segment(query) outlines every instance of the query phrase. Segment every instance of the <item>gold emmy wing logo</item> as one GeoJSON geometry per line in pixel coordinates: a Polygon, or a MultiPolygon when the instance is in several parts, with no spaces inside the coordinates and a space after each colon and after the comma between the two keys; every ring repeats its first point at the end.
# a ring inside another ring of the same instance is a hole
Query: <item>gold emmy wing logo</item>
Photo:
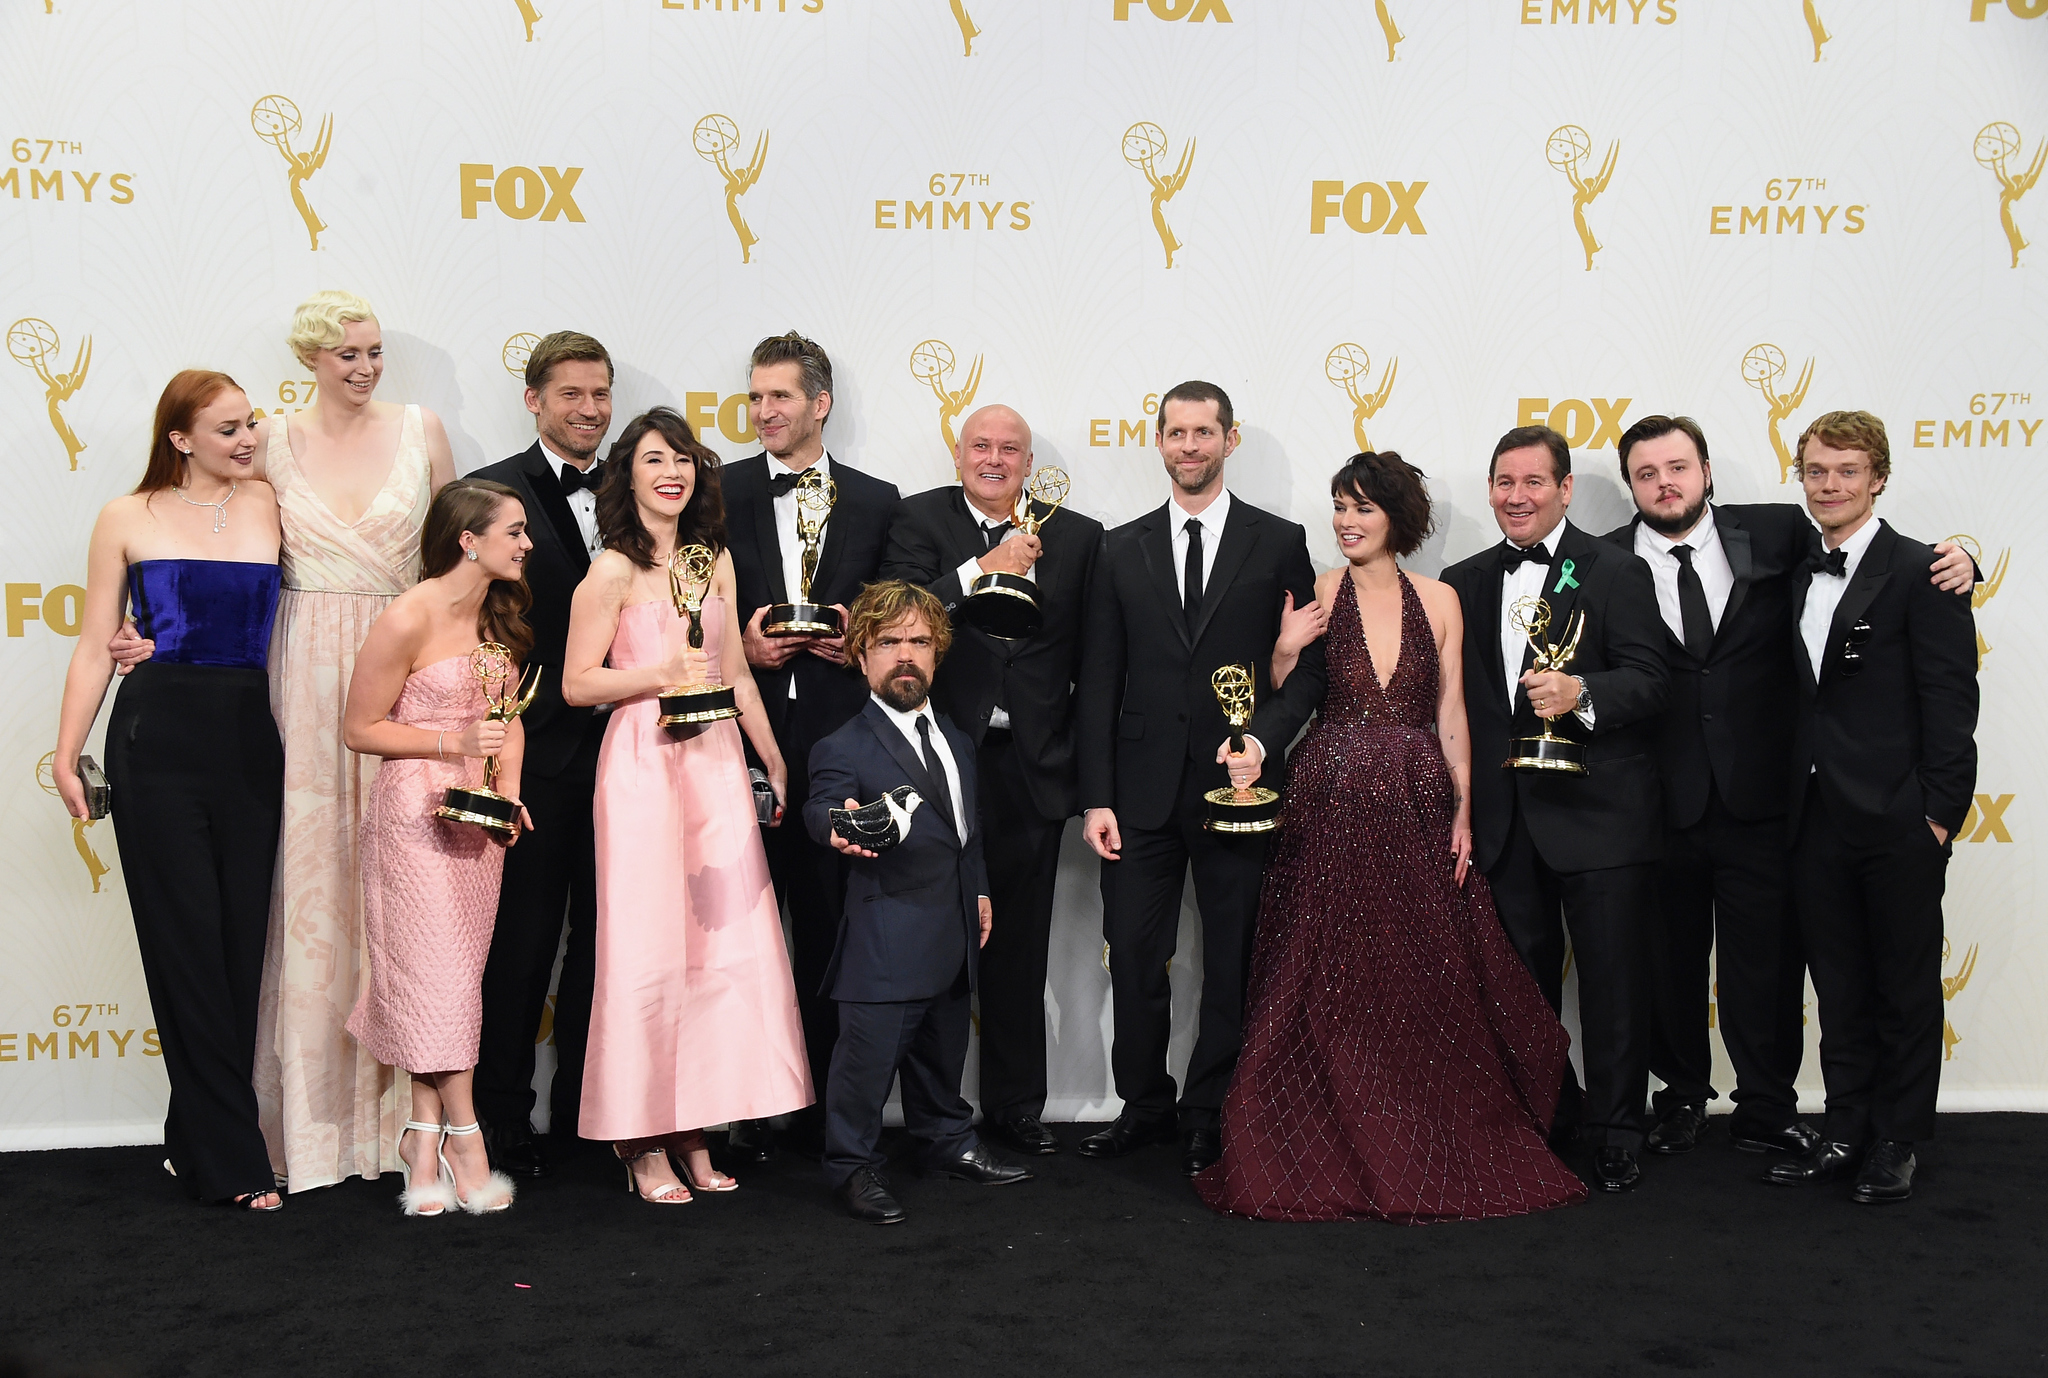
{"type": "MultiPolygon", "coordinates": [[[[1973,588],[1970,595],[1973,610],[1981,609],[1997,594],[2008,570],[2011,551],[2008,547],[2000,555],[1983,582],[1973,588]]],[[[1980,570],[1984,568],[1984,556],[1979,543],[1969,534],[1956,534],[1948,538],[1972,557],[1977,563],[1980,570]]],[[[1985,656],[1993,649],[1984,636],[1981,625],[1976,630],[1977,648],[1977,669],[1981,673],[1985,656]]]]}
{"type": "Polygon", "coordinates": [[[1813,60],[1816,64],[1822,60],[1822,49],[1832,36],[1826,29],[1813,0],[1803,0],[1804,17],[1813,43],[1813,60]]]}
{"type": "Polygon", "coordinates": [[[1770,441],[1781,468],[1781,483],[1788,482],[1797,470],[1797,457],[1791,454],[1779,428],[1802,403],[1811,384],[1814,360],[1810,358],[1804,366],[1792,391],[1782,394],[1778,389],[1787,371],[1787,359],[1775,344],[1761,343],[1748,350],[1741,363],[1742,377],[1747,384],[1759,390],[1768,406],[1768,432],[1770,441]]]}
{"type": "Polygon", "coordinates": [[[1375,7],[1378,19],[1387,43],[1387,59],[1391,64],[1395,59],[1395,48],[1406,37],[1399,30],[1385,0],[1375,0],[1375,7]]]}
{"type": "MultiPolygon", "coordinates": [[[[1967,951],[1955,975],[1943,975],[1941,981],[1944,1003],[1952,1001],[1965,987],[1973,974],[1979,949],[1974,942],[1967,951]]],[[[1955,1047],[1961,1040],[1944,1011],[1943,1032],[1944,1061],[1952,1060],[1955,1047]]],[[[1953,952],[1950,940],[1943,938],[1943,966],[1945,967],[1953,952]]]]}
{"type": "Polygon", "coordinates": [[[741,214],[738,199],[758,182],[765,160],[770,134],[764,130],[758,137],[751,161],[736,173],[729,164],[729,155],[737,151],[741,141],[735,121],[724,115],[715,113],[704,116],[694,127],[693,144],[699,156],[714,164],[725,181],[725,200],[728,217],[739,238],[744,262],[751,262],[751,247],[759,241],[741,214]]]}
{"type": "Polygon", "coordinates": [[[964,56],[972,57],[972,40],[982,32],[974,23],[965,7],[964,0],[950,0],[950,7],[963,38],[964,56]]]}
{"type": "Polygon", "coordinates": [[[532,43],[534,36],[534,26],[543,16],[534,6],[531,0],[515,0],[525,28],[525,42],[532,43]]]}
{"type": "Polygon", "coordinates": [[[61,358],[59,335],[49,323],[38,318],[22,318],[8,327],[7,351],[19,363],[33,368],[45,387],[48,420],[66,450],[70,469],[76,472],[79,452],[88,447],[78,437],[60,410],[60,405],[69,399],[84,385],[91,361],[92,339],[89,335],[81,345],[68,372],[54,373],[50,361],[61,358]]]}
{"type": "Polygon", "coordinates": [[[531,351],[540,343],[540,337],[530,332],[521,332],[508,337],[501,350],[501,361],[507,372],[523,380],[525,376],[526,367],[531,351]]]}
{"type": "Polygon", "coordinates": [[[301,114],[296,104],[283,95],[271,94],[259,99],[251,109],[251,125],[262,140],[274,146],[286,161],[292,201],[308,230],[312,250],[319,249],[318,236],[326,227],[305,197],[304,183],[321,169],[331,148],[333,121],[331,112],[324,118],[312,150],[303,153],[292,150],[291,138],[304,128],[301,114]]]}
{"type": "Polygon", "coordinates": [[[1366,350],[1356,343],[1346,342],[1335,346],[1326,357],[1324,373],[1328,381],[1344,390],[1354,406],[1353,422],[1354,440],[1360,452],[1372,452],[1365,425],[1386,402],[1392,393],[1399,359],[1390,360],[1381,377],[1378,391],[1362,392],[1370,377],[1370,359],[1366,350]]]}
{"type": "MultiPolygon", "coordinates": [[[[93,893],[101,892],[101,880],[111,868],[95,853],[86,832],[95,825],[95,820],[74,818],[70,819],[74,846],[89,873],[93,893]]],[[[38,784],[46,793],[54,797],[61,797],[55,784],[52,769],[55,752],[47,753],[38,761],[35,772],[38,784]]]]}
{"type": "Polygon", "coordinates": [[[940,405],[939,425],[949,455],[956,454],[958,443],[953,423],[971,403],[977,391],[982,371],[983,356],[977,355],[970,368],[964,386],[951,390],[945,385],[956,367],[956,358],[949,344],[931,338],[916,345],[910,354],[909,367],[912,375],[929,386],[940,405]]]}
{"type": "Polygon", "coordinates": [[[1144,173],[1151,186],[1151,217],[1165,250],[1167,269],[1173,267],[1173,255],[1182,245],[1175,236],[1165,217],[1165,205],[1186,185],[1197,142],[1191,138],[1184,147],[1176,170],[1171,176],[1162,176],[1157,170],[1156,161],[1165,157],[1168,149],[1168,139],[1161,127],[1147,120],[1130,125],[1122,137],[1122,153],[1127,162],[1144,173]]]}
{"type": "Polygon", "coordinates": [[[1568,124],[1554,129],[1547,140],[1547,158],[1550,164],[1566,175],[1574,189],[1572,206],[1574,224],[1584,250],[1586,270],[1592,271],[1594,256],[1602,247],[1595,238],[1585,216],[1586,207],[1606,189],[1613,175],[1618,151],[1618,141],[1612,142],[1598,174],[1588,179],[1582,172],[1582,163],[1590,157],[1593,140],[1581,126],[1568,124]]]}
{"type": "Polygon", "coordinates": [[[2008,159],[2017,159],[2022,151],[2023,141],[2017,128],[2009,122],[1997,121],[1983,127],[1975,137],[1974,154],[1977,161],[1998,178],[2000,185],[1999,218],[2011,250],[2011,267],[2019,267],[2019,254],[2029,243],[2020,232],[2013,214],[2013,207],[2039,179],[2048,160],[2048,138],[2038,142],[2035,158],[2024,173],[2015,175],[2007,170],[2008,159]]]}

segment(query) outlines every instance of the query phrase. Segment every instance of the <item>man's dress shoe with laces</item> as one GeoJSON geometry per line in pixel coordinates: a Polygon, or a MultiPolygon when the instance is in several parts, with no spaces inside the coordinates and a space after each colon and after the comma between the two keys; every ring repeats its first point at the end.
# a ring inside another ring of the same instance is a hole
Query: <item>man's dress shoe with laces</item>
{"type": "Polygon", "coordinates": [[[486,1124],[484,1130],[485,1147],[490,1166],[515,1178],[534,1180],[549,1177],[551,1170],[530,1127],[522,1123],[511,1125],[486,1124]]]}
{"type": "Polygon", "coordinates": [[[1871,1148],[1856,1178],[1851,1199],[1860,1204],[1884,1204],[1905,1201],[1911,1197],[1913,1178],[1917,1164],[1911,1145],[1897,1141],[1879,1140],[1871,1148]]]}
{"type": "Polygon", "coordinates": [[[1080,1155],[1096,1158],[1118,1158],[1148,1144],[1173,1142],[1178,1137],[1174,1121],[1170,1116],[1149,1119],[1123,1113],[1108,1127],[1084,1139],[1078,1149],[1080,1155]]]}
{"type": "Polygon", "coordinates": [[[778,1155],[774,1127],[768,1120],[733,1121],[728,1131],[727,1156],[736,1162],[758,1164],[770,1162],[778,1155]]]}
{"type": "Polygon", "coordinates": [[[942,1176],[986,1186],[1000,1186],[1031,1180],[1034,1174],[1024,1166],[1004,1160],[978,1141],[960,1156],[927,1163],[922,1170],[928,1176],[942,1176]]]}
{"type": "Polygon", "coordinates": [[[1610,1145],[1596,1149],[1594,1165],[1596,1184],[1601,1190],[1612,1193],[1624,1192],[1635,1186],[1640,1177],[1640,1168],[1636,1155],[1628,1149],[1610,1145]]]}
{"type": "Polygon", "coordinates": [[[1218,1160],[1221,1153],[1220,1129],[1215,1128],[1191,1128],[1182,1133],[1182,1170],[1185,1176],[1195,1176],[1218,1160]]]}
{"type": "Polygon", "coordinates": [[[1755,1153],[1772,1152],[1802,1157],[1811,1152],[1820,1139],[1819,1133],[1801,1121],[1782,1128],[1768,1130],[1742,1126],[1732,1116],[1729,1131],[1731,1144],[1738,1150],[1755,1153]]]}
{"type": "Polygon", "coordinates": [[[1000,1138],[1017,1150],[1028,1155],[1041,1156],[1057,1154],[1060,1148],[1059,1142],[1036,1115],[1019,1115],[995,1121],[991,1126],[1000,1138]]]}
{"type": "Polygon", "coordinates": [[[888,1189],[886,1179],[872,1168],[857,1169],[836,1191],[837,1197],[855,1219],[868,1223],[884,1225],[898,1223],[905,1219],[905,1213],[888,1189]]]}
{"type": "Polygon", "coordinates": [[[1823,1140],[1805,1155],[1773,1164],[1763,1180],[1769,1184],[1793,1187],[1815,1185],[1847,1178],[1854,1172],[1863,1156],[1861,1150],[1850,1144],[1823,1140]]]}
{"type": "Polygon", "coordinates": [[[1709,1124],[1706,1106],[1704,1102],[1680,1105],[1662,1118],[1647,1136],[1646,1146],[1649,1152],[1665,1155],[1687,1154],[1696,1146],[1709,1124]]]}

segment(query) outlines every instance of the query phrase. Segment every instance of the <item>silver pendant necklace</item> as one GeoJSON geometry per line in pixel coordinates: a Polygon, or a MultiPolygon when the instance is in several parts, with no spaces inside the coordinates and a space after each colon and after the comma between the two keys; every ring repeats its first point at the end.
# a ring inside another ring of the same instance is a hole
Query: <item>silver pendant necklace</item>
{"type": "Polygon", "coordinates": [[[232,499],[238,488],[238,481],[232,482],[228,494],[218,501],[213,503],[196,501],[187,496],[181,487],[174,485],[171,491],[189,505],[212,508],[214,512],[212,529],[215,534],[222,532],[226,525],[226,506],[232,499]]]}

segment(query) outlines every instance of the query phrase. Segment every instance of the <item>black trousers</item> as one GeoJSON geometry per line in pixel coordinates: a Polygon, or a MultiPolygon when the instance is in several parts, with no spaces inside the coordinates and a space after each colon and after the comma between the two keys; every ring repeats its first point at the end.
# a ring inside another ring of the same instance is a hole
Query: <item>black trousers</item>
{"type": "Polygon", "coordinates": [[[971,1108],[960,1093],[970,1028],[970,987],[964,964],[951,990],[929,999],[896,1003],[837,1002],[838,1035],[833,1046],[825,1109],[825,1149],[821,1160],[827,1184],[835,1189],[862,1167],[882,1168],[887,1160],[878,1149],[884,1109],[891,1085],[900,1076],[905,1127],[925,1144],[922,1155],[926,1163],[962,1155],[976,1145],[971,1108]]]}
{"type": "Polygon", "coordinates": [[[1047,1091],[1045,996],[1054,889],[1064,820],[1046,820],[1033,805],[1016,744],[1009,731],[989,729],[978,751],[978,807],[994,917],[988,942],[981,950],[978,979],[980,1098],[985,1121],[1043,1114],[1047,1091]]]}
{"type": "Polygon", "coordinates": [[[1561,1130],[1577,1124],[1587,1144],[1640,1150],[1645,1133],[1650,1024],[1646,931],[1655,913],[1654,867],[1638,865],[1577,872],[1555,871],[1540,857],[1518,807],[1504,851],[1487,874],[1499,918],[1553,1010],[1560,1010],[1568,933],[1578,972],[1582,1059],[1586,1076],[1582,1092],[1570,1068],[1556,1123],[1561,1130]]]}
{"type": "Polygon", "coordinates": [[[1652,1099],[1658,1117],[1680,1106],[1715,1100],[1708,1023],[1708,999],[1735,1074],[1735,1120],[1739,1127],[1767,1133],[1797,1121],[1795,1081],[1802,1058],[1804,967],[1791,900],[1790,865],[1783,816],[1750,823],[1732,816],[1712,786],[1701,820],[1686,829],[1666,828],[1664,859],[1657,872],[1658,917],[1649,928],[1654,1020],[1649,1069],[1664,1085],[1652,1099]],[[1709,952],[1715,965],[1710,995],[1709,952]]]}
{"type": "Polygon", "coordinates": [[[140,665],[121,683],[105,739],[114,827],[170,1091],[165,1147],[186,1194],[211,1201],[275,1188],[252,1083],[260,986],[283,795],[283,751],[270,709],[268,680],[264,670],[195,666],[152,660],[140,665]]]}
{"type": "Polygon", "coordinates": [[[1203,976],[1198,1034],[1178,1103],[1181,1128],[1212,1128],[1218,1123],[1221,1102],[1241,1049],[1245,985],[1267,851],[1265,836],[1216,834],[1205,831],[1203,790],[1184,765],[1174,810],[1163,828],[1150,829],[1121,824],[1122,860],[1101,864],[1101,884],[1114,1006],[1111,1069],[1125,1112],[1149,1118],[1173,1113],[1175,1086],[1166,1066],[1171,1026],[1171,991],[1168,964],[1175,950],[1182,893],[1188,870],[1192,867],[1203,940],[1203,976]]]}
{"type": "Polygon", "coordinates": [[[573,1142],[577,1134],[583,1069],[594,987],[596,902],[594,832],[595,768],[606,722],[603,716],[592,719],[576,752],[558,775],[525,775],[520,792],[535,825],[506,855],[496,925],[483,977],[481,1037],[473,1094],[482,1119],[500,1125],[529,1124],[534,1103],[535,1047],[556,956],[568,929],[552,1024],[558,1059],[550,1090],[550,1134],[558,1144],[573,1142]]]}
{"type": "Polygon", "coordinates": [[[1832,815],[1816,787],[1809,786],[1793,856],[1793,882],[1800,929],[1817,996],[1827,1107],[1824,1138],[1859,1146],[1874,1138],[1920,1143],[1933,1137],[1942,1058],[1943,1003],[1941,981],[1945,874],[1953,843],[1939,844],[1924,823],[1902,835],[1861,824],[1846,827],[1832,815]]]}
{"type": "Polygon", "coordinates": [[[845,869],[838,853],[811,840],[802,821],[802,806],[808,795],[808,759],[814,741],[793,740],[781,745],[789,778],[789,791],[782,824],[762,830],[764,849],[777,896],[790,912],[793,980],[817,1104],[824,1105],[839,1017],[839,1005],[823,992],[825,976],[837,939],[846,885],[845,869]]]}

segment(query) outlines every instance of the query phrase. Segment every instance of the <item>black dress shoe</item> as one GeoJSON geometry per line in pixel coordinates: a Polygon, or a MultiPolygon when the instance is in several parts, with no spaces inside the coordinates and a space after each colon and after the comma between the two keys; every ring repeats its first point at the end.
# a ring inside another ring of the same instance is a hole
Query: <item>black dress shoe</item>
{"type": "Polygon", "coordinates": [[[985,1186],[1000,1186],[1031,1180],[1034,1174],[1024,1166],[1004,1160],[978,1141],[960,1156],[927,1163],[922,1170],[929,1176],[941,1176],[985,1186]]]}
{"type": "Polygon", "coordinates": [[[1120,1157],[1148,1144],[1173,1142],[1178,1135],[1173,1117],[1143,1118],[1127,1113],[1119,1116],[1110,1126],[1085,1138],[1077,1149],[1081,1155],[1094,1158],[1113,1158],[1120,1157]]]}
{"type": "Polygon", "coordinates": [[[1860,1204],[1883,1204],[1903,1201],[1911,1198],[1913,1177],[1917,1165],[1911,1144],[1888,1140],[1878,1140],[1871,1148],[1857,1177],[1852,1192],[1852,1200],[1860,1204]]]}
{"type": "Polygon", "coordinates": [[[733,1121],[728,1130],[727,1155],[736,1162],[758,1164],[770,1162],[777,1156],[776,1136],[772,1123],[766,1120],[733,1121]]]}
{"type": "Polygon", "coordinates": [[[1192,1128],[1183,1132],[1181,1165],[1184,1175],[1193,1177],[1217,1161],[1221,1154],[1220,1130],[1215,1128],[1192,1128]]]}
{"type": "Polygon", "coordinates": [[[484,1142],[490,1166],[513,1177],[534,1180],[549,1177],[551,1170],[529,1125],[520,1122],[511,1124],[487,1123],[484,1127],[484,1142]]]}
{"type": "Polygon", "coordinates": [[[872,1168],[860,1168],[836,1190],[835,1195],[855,1219],[868,1223],[884,1225],[898,1223],[905,1219],[905,1213],[888,1189],[886,1179],[872,1168]]]}
{"type": "Polygon", "coordinates": [[[1774,1163],[1762,1180],[1769,1184],[1784,1186],[1805,1186],[1840,1180],[1853,1174],[1862,1157],[1862,1151],[1848,1143],[1820,1141],[1807,1153],[1799,1157],[1774,1163]]]}
{"type": "Polygon", "coordinates": [[[1601,1190],[1612,1193],[1624,1192],[1635,1186],[1641,1175],[1638,1161],[1634,1152],[1626,1148],[1610,1145],[1599,1148],[1596,1152],[1594,1165],[1596,1184],[1601,1190]]]}
{"type": "Polygon", "coordinates": [[[1036,1115],[1019,1115],[995,1121],[987,1127],[993,1129],[1000,1138],[1019,1151],[1028,1155],[1043,1156],[1057,1154],[1060,1148],[1059,1142],[1036,1115]]]}
{"type": "Polygon", "coordinates": [[[1647,1136],[1646,1147],[1649,1152],[1665,1155],[1676,1155],[1691,1152],[1707,1129],[1709,1122],[1705,1102],[1680,1105],[1664,1116],[1647,1136]]]}
{"type": "Polygon", "coordinates": [[[1805,1156],[1821,1141],[1819,1133],[1801,1121],[1779,1129],[1761,1129],[1739,1125],[1732,1116],[1729,1131],[1731,1144],[1740,1151],[1755,1153],[1774,1152],[1799,1157],[1805,1156]]]}

